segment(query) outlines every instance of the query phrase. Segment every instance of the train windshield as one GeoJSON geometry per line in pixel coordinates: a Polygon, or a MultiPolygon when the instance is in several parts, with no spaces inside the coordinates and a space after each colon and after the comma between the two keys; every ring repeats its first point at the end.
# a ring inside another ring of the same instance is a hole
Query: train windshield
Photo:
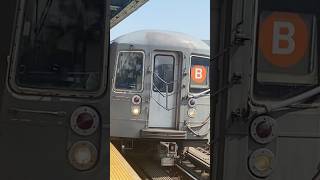
{"type": "Polygon", "coordinates": [[[257,36],[255,74],[254,93],[259,98],[265,98],[277,100],[283,100],[297,95],[313,88],[319,84],[319,79],[318,75],[319,67],[319,60],[318,55],[319,47],[318,31],[319,33],[320,10],[312,5],[318,1],[312,0],[307,1],[308,3],[298,0],[284,0],[280,2],[275,0],[261,0],[259,6],[259,15],[257,36]]]}
{"type": "Polygon", "coordinates": [[[193,93],[200,93],[208,89],[209,89],[209,67],[210,63],[209,58],[205,57],[195,56],[191,56],[191,66],[190,71],[191,76],[190,81],[190,92],[193,93]]]}
{"type": "Polygon", "coordinates": [[[131,52],[127,51],[129,52],[119,52],[115,80],[114,88],[117,90],[124,91],[141,91],[143,87],[142,81],[143,77],[143,67],[144,53],[142,52],[131,52]]]}
{"type": "Polygon", "coordinates": [[[105,29],[105,1],[101,0],[27,0],[25,4],[22,25],[22,29],[20,33],[19,44],[16,67],[16,83],[20,86],[30,88],[67,90],[78,91],[95,91],[99,89],[101,84],[103,62],[105,29]]]}

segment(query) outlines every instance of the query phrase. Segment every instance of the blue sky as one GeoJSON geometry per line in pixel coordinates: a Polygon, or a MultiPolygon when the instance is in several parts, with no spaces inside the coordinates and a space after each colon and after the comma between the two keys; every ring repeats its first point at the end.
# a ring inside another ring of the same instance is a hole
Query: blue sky
{"type": "Polygon", "coordinates": [[[139,30],[148,29],[165,30],[181,32],[191,35],[203,40],[210,40],[210,0],[149,0],[148,2],[112,29],[111,30],[111,40],[112,40],[124,34],[135,31],[139,30]]]}

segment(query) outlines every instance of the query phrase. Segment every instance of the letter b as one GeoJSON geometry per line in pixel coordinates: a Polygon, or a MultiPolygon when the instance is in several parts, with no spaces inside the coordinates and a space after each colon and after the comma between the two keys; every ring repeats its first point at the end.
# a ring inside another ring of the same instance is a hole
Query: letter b
{"type": "Polygon", "coordinates": [[[200,68],[196,68],[195,71],[195,78],[198,79],[202,79],[202,69],[200,68]]]}
{"type": "Polygon", "coordinates": [[[276,21],[274,22],[273,33],[273,37],[272,52],[273,54],[288,55],[294,52],[295,48],[295,42],[293,38],[293,37],[295,33],[295,28],[293,24],[289,22],[281,21],[276,21]],[[287,47],[280,47],[280,41],[287,41],[288,45],[287,47]],[[285,34],[281,34],[281,29],[287,29],[289,33],[285,34]]]}

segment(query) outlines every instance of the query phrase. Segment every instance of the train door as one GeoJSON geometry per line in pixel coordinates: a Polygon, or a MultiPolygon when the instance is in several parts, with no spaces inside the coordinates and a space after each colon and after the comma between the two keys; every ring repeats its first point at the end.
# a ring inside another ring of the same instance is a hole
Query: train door
{"type": "Polygon", "coordinates": [[[151,87],[150,101],[149,122],[149,127],[154,128],[165,128],[174,129],[175,125],[176,117],[177,93],[179,66],[179,60],[177,54],[172,52],[155,52],[152,56],[153,71],[151,87]]]}

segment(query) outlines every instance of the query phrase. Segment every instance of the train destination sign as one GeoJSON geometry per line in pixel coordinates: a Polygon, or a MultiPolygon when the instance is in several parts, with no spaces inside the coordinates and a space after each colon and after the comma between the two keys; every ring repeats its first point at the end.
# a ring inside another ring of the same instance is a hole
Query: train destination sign
{"type": "MultiPolygon", "coordinates": [[[[262,21],[260,25],[259,44],[259,48],[261,51],[264,59],[273,65],[283,68],[287,68],[291,66],[296,64],[301,61],[305,58],[309,48],[310,34],[310,23],[307,22],[311,19],[307,16],[302,16],[298,14],[294,13],[280,12],[273,12],[268,16],[260,18],[262,21]]],[[[265,14],[261,15],[265,16],[265,14]]]]}
{"type": "Polygon", "coordinates": [[[205,66],[200,65],[196,65],[192,67],[191,72],[191,78],[194,83],[199,84],[203,84],[207,78],[207,70],[205,66]]]}
{"type": "Polygon", "coordinates": [[[257,56],[257,78],[259,82],[297,83],[299,82],[303,83],[307,80],[301,78],[310,75],[311,71],[314,66],[311,53],[312,53],[311,49],[313,44],[313,30],[315,25],[313,16],[308,14],[304,14],[289,12],[275,12],[265,11],[260,14],[258,29],[257,56]],[[301,77],[300,79],[293,80],[290,76],[301,77]]]}

